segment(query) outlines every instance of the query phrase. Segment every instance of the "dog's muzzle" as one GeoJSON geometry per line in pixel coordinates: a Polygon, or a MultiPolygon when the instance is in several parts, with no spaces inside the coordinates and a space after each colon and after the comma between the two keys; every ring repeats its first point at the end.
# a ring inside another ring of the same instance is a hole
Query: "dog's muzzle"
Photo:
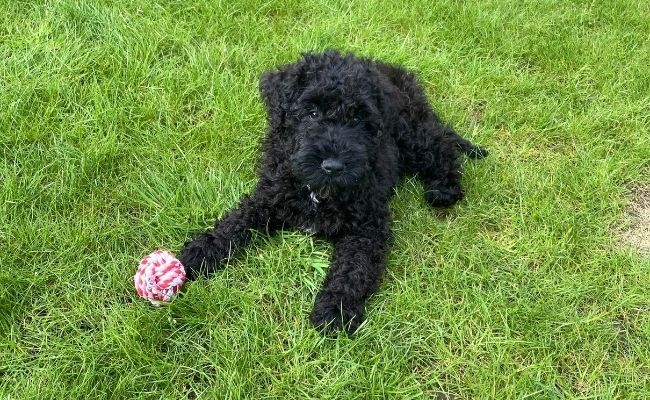
{"type": "Polygon", "coordinates": [[[291,157],[292,168],[295,175],[300,179],[322,198],[326,198],[348,189],[358,186],[361,182],[366,172],[368,156],[367,150],[368,142],[363,133],[356,130],[344,127],[331,127],[322,131],[310,130],[301,139],[295,153],[291,157]]]}

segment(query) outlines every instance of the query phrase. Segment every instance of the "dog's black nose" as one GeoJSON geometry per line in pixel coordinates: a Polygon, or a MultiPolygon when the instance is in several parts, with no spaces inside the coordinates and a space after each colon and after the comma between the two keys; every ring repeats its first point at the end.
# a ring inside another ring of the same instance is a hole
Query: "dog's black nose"
{"type": "Polygon", "coordinates": [[[343,171],[344,167],[343,163],[340,161],[336,159],[332,158],[327,158],[329,159],[326,159],[322,162],[321,167],[326,173],[332,175],[336,175],[343,171]]]}

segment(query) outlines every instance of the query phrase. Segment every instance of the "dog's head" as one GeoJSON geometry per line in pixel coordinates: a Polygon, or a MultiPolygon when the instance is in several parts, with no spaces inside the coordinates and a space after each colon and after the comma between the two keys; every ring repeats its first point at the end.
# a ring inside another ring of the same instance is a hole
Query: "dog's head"
{"type": "Polygon", "coordinates": [[[269,141],[275,145],[280,144],[286,153],[294,175],[323,198],[361,185],[371,172],[383,139],[382,135],[388,121],[397,117],[391,103],[391,86],[370,62],[358,59],[351,55],[343,56],[334,50],[319,54],[305,54],[302,60],[282,67],[277,71],[263,74],[260,85],[262,95],[268,108],[271,127],[269,141]]]}

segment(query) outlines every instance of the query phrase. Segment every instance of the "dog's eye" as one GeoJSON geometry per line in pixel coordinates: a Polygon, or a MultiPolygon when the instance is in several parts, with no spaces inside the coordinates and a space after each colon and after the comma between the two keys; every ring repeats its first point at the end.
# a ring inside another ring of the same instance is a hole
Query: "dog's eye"
{"type": "Polygon", "coordinates": [[[308,114],[308,115],[310,119],[314,120],[319,118],[320,116],[320,112],[316,110],[312,111],[308,114]]]}
{"type": "Polygon", "coordinates": [[[361,122],[361,118],[357,116],[355,116],[354,118],[353,116],[352,122],[356,124],[359,124],[361,122]]]}

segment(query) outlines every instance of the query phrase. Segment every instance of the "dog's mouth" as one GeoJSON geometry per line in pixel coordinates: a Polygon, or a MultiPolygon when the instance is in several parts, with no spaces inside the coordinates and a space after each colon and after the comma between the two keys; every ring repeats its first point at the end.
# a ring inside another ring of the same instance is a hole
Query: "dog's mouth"
{"type": "Polygon", "coordinates": [[[312,183],[310,186],[315,194],[316,193],[319,198],[326,199],[332,198],[349,189],[358,186],[356,182],[343,176],[335,178],[325,178],[323,181],[319,182],[315,185],[312,183]]]}
{"type": "Polygon", "coordinates": [[[320,177],[317,179],[312,179],[305,182],[312,192],[316,194],[318,198],[327,199],[332,198],[354,187],[358,186],[358,182],[350,177],[348,176],[342,175],[335,177],[325,176],[320,177]]]}

